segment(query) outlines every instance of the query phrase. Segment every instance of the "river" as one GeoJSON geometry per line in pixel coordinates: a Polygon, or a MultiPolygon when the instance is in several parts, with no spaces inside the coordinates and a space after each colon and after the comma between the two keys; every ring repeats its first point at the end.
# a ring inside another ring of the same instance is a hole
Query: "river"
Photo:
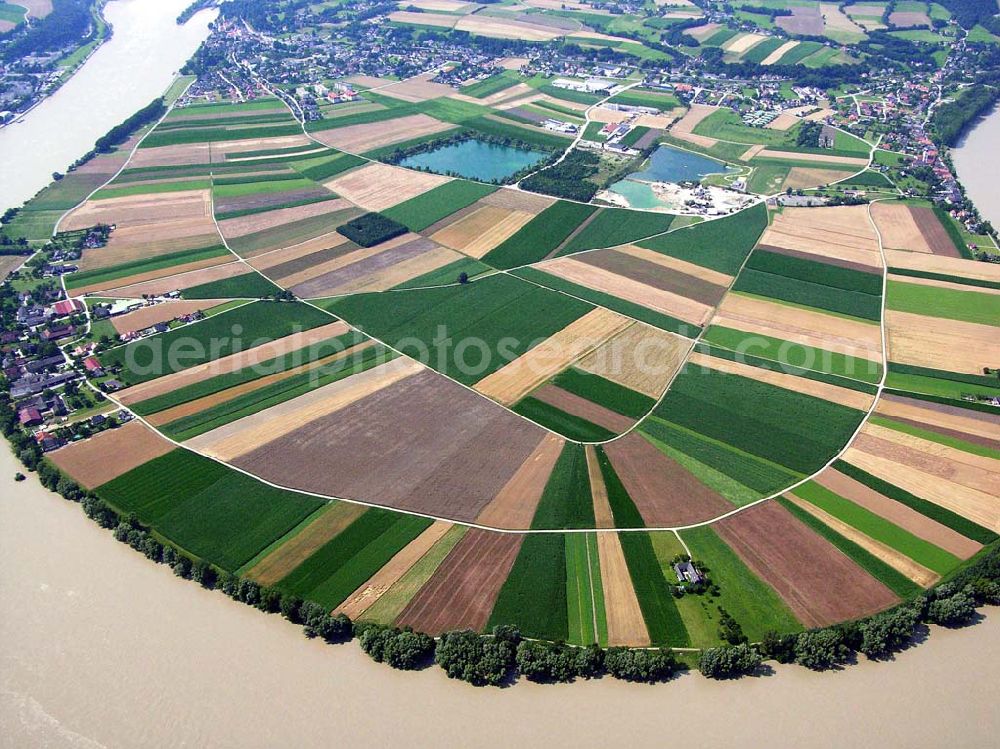
{"type": "Polygon", "coordinates": [[[215,17],[216,11],[203,11],[181,27],[174,21],[191,0],[114,0],[105,7],[104,16],[114,28],[113,35],[62,88],[26,115],[22,122],[0,129],[0,209],[19,206],[48,184],[54,171],[65,171],[70,164],[93,147],[97,138],[163,93],[169,86],[175,75],[208,35],[208,25],[215,17]]]}
{"type": "Polygon", "coordinates": [[[1000,228],[1000,192],[997,188],[998,169],[1000,169],[1000,106],[996,106],[967,132],[958,146],[951,150],[955,170],[959,179],[965,187],[968,197],[974,202],[983,218],[990,221],[994,226],[1000,228]]]}

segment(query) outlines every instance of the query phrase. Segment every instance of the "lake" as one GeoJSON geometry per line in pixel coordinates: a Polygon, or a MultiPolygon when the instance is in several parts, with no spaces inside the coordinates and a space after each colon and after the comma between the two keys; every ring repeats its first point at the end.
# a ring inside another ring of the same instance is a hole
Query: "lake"
{"type": "Polygon", "coordinates": [[[484,142],[476,139],[469,139],[456,144],[451,144],[406,158],[399,162],[400,166],[426,169],[443,174],[457,174],[466,178],[485,182],[500,181],[508,178],[521,170],[539,163],[548,156],[547,152],[524,149],[484,142]]]}
{"type": "Polygon", "coordinates": [[[645,181],[669,182],[696,181],[710,174],[726,173],[730,169],[724,164],[714,159],[667,145],[660,145],[646,163],[644,170],[629,175],[630,179],[645,181]]]}

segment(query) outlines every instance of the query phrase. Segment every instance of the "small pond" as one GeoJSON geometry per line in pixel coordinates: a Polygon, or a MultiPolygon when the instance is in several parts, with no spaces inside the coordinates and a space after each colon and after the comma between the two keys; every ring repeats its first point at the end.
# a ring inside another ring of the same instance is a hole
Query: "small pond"
{"type": "Polygon", "coordinates": [[[398,163],[403,167],[421,168],[444,174],[453,173],[466,178],[489,182],[495,180],[503,180],[523,169],[537,164],[546,158],[549,154],[543,151],[529,150],[471,139],[455,144],[445,145],[439,148],[407,157],[398,163]]]}
{"type": "Polygon", "coordinates": [[[637,180],[663,182],[697,181],[710,174],[726,173],[731,170],[724,164],[714,159],[667,145],[660,145],[647,162],[643,171],[630,174],[629,178],[637,180]]]}

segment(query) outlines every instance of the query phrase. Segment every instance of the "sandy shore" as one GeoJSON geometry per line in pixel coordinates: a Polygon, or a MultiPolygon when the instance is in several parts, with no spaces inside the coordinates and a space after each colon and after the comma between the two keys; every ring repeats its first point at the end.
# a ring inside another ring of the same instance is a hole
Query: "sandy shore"
{"type": "Polygon", "coordinates": [[[992,611],[986,623],[961,631],[934,630],[929,642],[886,664],[865,663],[838,673],[821,675],[783,666],[772,676],[719,684],[691,674],[660,686],[627,685],[610,679],[559,686],[539,686],[524,682],[507,689],[477,689],[449,680],[436,667],[421,673],[400,673],[369,661],[355,644],[333,647],[303,639],[299,629],[181,580],[120,544],[84,517],[79,508],[43,490],[34,479],[14,484],[15,459],[2,448],[0,462],[0,746],[98,747],[331,745],[369,746],[405,743],[410,746],[605,746],[613,742],[662,747],[665,736],[688,745],[842,747],[865,741],[883,747],[981,746],[991,744],[1000,726],[998,682],[982,668],[1000,655],[1000,615],[992,611]]]}

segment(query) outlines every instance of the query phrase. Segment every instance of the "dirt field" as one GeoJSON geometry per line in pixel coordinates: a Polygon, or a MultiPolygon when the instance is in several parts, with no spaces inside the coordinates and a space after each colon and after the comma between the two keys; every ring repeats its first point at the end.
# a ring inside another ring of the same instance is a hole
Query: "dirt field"
{"type": "Polygon", "coordinates": [[[790,189],[807,189],[829,184],[851,176],[855,172],[838,170],[818,169],[799,167],[793,167],[781,186],[780,191],[790,189]]]}
{"type": "Polygon", "coordinates": [[[394,556],[353,594],[331,613],[336,614],[343,613],[355,621],[386,592],[454,526],[449,522],[436,521],[394,556]]]}
{"type": "Polygon", "coordinates": [[[334,199],[291,208],[285,208],[226,220],[219,222],[219,226],[224,236],[228,239],[239,237],[278,227],[288,223],[326,214],[349,208],[350,204],[346,200],[334,199]]]}
{"type": "Polygon", "coordinates": [[[590,487],[594,511],[596,528],[615,528],[616,525],[610,505],[606,487],[598,461],[594,445],[585,445],[585,453],[590,487]]]}
{"type": "Polygon", "coordinates": [[[809,7],[792,7],[792,16],[780,16],[775,18],[776,25],[789,33],[812,36],[822,36],[824,28],[823,16],[817,6],[809,7]]]}
{"type": "Polygon", "coordinates": [[[273,585],[282,579],[324,545],[342,531],[367,510],[366,506],[342,502],[331,502],[322,514],[315,518],[297,534],[276,548],[258,562],[245,575],[263,586],[273,585]]]}
{"type": "Polygon", "coordinates": [[[503,208],[508,210],[528,212],[536,215],[555,203],[555,199],[532,193],[522,192],[517,190],[501,188],[482,198],[476,205],[488,205],[503,208]]]}
{"type": "Polygon", "coordinates": [[[434,574],[409,603],[396,621],[396,626],[409,626],[416,630],[434,635],[444,632],[468,629],[480,632],[486,625],[499,592],[509,573],[520,549],[523,537],[519,535],[496,533],[471,528],[448,555],[434,574]]]}
{"type": "Polygon", "coordinates": [[[714,307],[719,303],[727,290],[728,282],[721,284],[703,280],[702,275],[692,276],[678,270],[676,263],[660,261],[663,256],[651,251],[641,254],[632,249],[626,253],[613,249],[580,253],[573,258],[580,262],[621,276],[630,280],[690,299],[705,305],[714,307]]]}
{"type": "Polygon", "coordinates": [[[863,30],[841,11],[839,5],[832,3],[820,3],[820,10],[824,18],[825,24],[825,29],[852,33],[863,34],[863,30]]]}
{"type": "Polygon", "coordinates": [[[583,370],[600,376],[654,398],[659,398],[672,378],[683,362],[689,346],[686,339],[640,322],[636,322],[606,343],[581,359],[576,366],[583,370]]]}
{"type": "Polygon", "coordinates": [[[769,158],[774,159],[788,159],[793,160],[855,166],[861,168],[867,166],[868,162],[867,158],[839,156],[824,154],[805,153],[793,151],[784,151],[772,148],[766,148],[756,154],[763,159],[769,158]]]}
{"type": "Polygon", "coordinates": [[[230,262],[225,264],[218,264],[205,268],[162,277],[140,283],[126,283],[129,279],[106,282],[101,288],[106,290],[109,296],[128,298],[138,298],[146,295],[155,296],[215,281],[222,280],[245,274],[252,269],[240,262],[230,262]],[[111,286],[117,282],[124,285],[111,286]]]}
{"type": "Polygon", "coordinates": [[[882,238],[883,246],[888,249],[900,249],[915,252],[922,252],[929,253],[933,252],[917,225],[915,218],[909,206],[900,204],[884,203],[875,203],[870,206],[872,216],[875,221],[882,238]]]}
{"type": "Polygon", "coordinates": [[[434,13],[420,13],[405,11],[396,11],[388,15],[389,20],[396,23],[421,25],[428,26],[435,26],[445,28],[453,28],[458,19],[458,16],[434,13]]]}
{"type": "Polygon", "coordinates": [[[700,42],[702,42],[709,38],[721,28],[720,24],[716,23],[709,23],[695,27],[691,29],[686,29],[684,33],[691,36],[700,42]]]}
{"type": "Polygon", "coordinates": [[[924,206],[910,206],[909,209],[922,236],[927,245],[935,255],[956,258],[962,258],[959,250],[951,240],[946,230],[930,207],[924,206]]]}
{"type": "Polygon", "coordinates": [[[898,268],[944,274],[973,279],[1000,282],[1000,264],[987,263],[934,255],[926,255],[902,251],[886,250],[886,257],[887,263],[890,268],[898,268]]]}
{"type": "Polygon", "coordinates": [[[712,323],[752,333],[757,333],[881,363],[881,334],[877,326],[767,301],[730,293],[724,300],[712,323]]]}
{"type": "Polygon", "coordinates": [[[748,162],[764,150],[766,146],[758,144],[750,146],[739,158],[742,161],[748,162]]]}
{"type": "Polygon", "coordinates": [[[291,264],[300,263],[302,267],[308,267],[339,255],[334,253],[345,254],[359,248],[337,232],[330,235],[324,235],[326,241],[311,240],[285,248],[266,251],[252,256],[248,261],[255,269],[270,271],[266,274],[272,277],[281,277],[290,272],[297,272],[299,268],[291,264]]]}
{"type": "Polygon", "coordinates": [[[876,412],[882,415],[922,426],[927,429],[958,437],[965,440],[1000,449],[1000,424],[990,415],[959,407],[919,400],[888,393],[880,398],[876,412]]]}
{"type": "MultiPolygon", "coordinates": [[[[799,42],[793,40],[784,43],[768,55],[761,63],[761,65],[771,65],[777,63],[781,57],[799,44],[799,42]]],[[[793,126],[798,119],[793,118],[789,122],[788,115],[783,114],[766,126],[770,129],[786,130],[793,126]]]]}
{"type": "Polygon", "coordinates": [[[205,248],[221,244],[220,238],[210,218],[189,218],[137,226],[119,226],[112,234],[106,246],[93,251],[85,252],[79,265],[82,270],[91,270],[111,267],[136,260],[147,259],[162,255],[185,250],[205,248]]]}
{"type": "MultiPolygon", "coordinates": [[[[390,84],[380,89],[380,93],[409,102],[419,102],[453,94],[454,90],[450,86],[430,81],[436,73],[425,73],[403,81],[390,84]]],[[[444,18],[444,16],[432,15],[432,19],[444,18]]],[[[421,19],[430,17],[426,14],[419,14],[421,19]]],[[[414,137],[417,133],[408,133],[408,137],[414,137]]],[[[424,23],[425,20],[416,20],[417,23],[424,23]]],[[[448,128],[454,125],[447,125],[448,128]]]]}
{"type": "Polygon", "coordinates": [[[819,474],[815,481],[829,490],[882,517],[916,536],[936,545],[962,559],[967,559],[976,553],[981,548],[981,544],[968,538],[897,501],[890,499],[848,476],[833,469],[828,469],[819,474]]]}
{"type": "Polygon", "coordinates": [[[476,519],[477,524],[506,529],[525,529],[530,527],[538,504],[550,475],[565,444],[564,440],[553,434],[546,434],[533,452],[496,496],[483,510],[476,519]]]}
{"type": "Polygon", "coordinates": [[[888,310],[885,315],[888,332],[889,359],[894,362],[970,374],[982,374],[983,367],[993,367],[1000,358],[1000,342],[996,327],[888,310]]]}
{"type": "Polygon", "coordinates": [[[450,178],[432,174],[413,171],[378,163],[372,163],[324,183],[325,187],[370,211],[379,211],[398,204],[448,182],[450,178]]]}
{"type": "Polygon", "coordinates": [[[799,521],[775,501],[768,501],[717,523],[713,527],[756,575],[772,586],[802,623],[808,627],[820,627],[868,615],[889,607],[899,600],[894,594],[835,547],[799,521]]]}
{"type": "Polygon", "coordinates": [[[649,644],[650,640],[617,533],[598,533],[597,541],[608,633],[608,644],[612,646],[619,645],[640,646],[649,644]]]}
{"type": "Polygon", "coordinates": [[[535,216],[533,212],[512,210],[492,205],[484,205],[430,236],[440,244],[456,249],[474,258],[480,258],[514,234],[535,216]]]}
{"type": "MultiPolygon", "coordinates": [[[[380,272],[374,272],[349,284],[336,287],[332,292],[337,294],[369,292],[386,290],[424,274],[443,267],[461,259],[461,255],[447,248],[435,247],[410,258],[399,262],[380,272]]],[[[332,293],[323,289],[319,295],[332,293]]]]}
{"type": "Polygon", "coordinates": [[[688,360],[690,366],[703,367],[718,371],[741,376],[840,404],[866,413],[871,406],[875,396],[869,394],[782,372],[768,370],[742,363],[722,359],[699,353],[692,353],[688,360]]]}
{"type": "MultiPolygon", "coordinates": [[[[454,128],[454,124],[442,122],[424,114],[417,114],[390,120],[354,125],[336,129],[319,131],[315,135],[320,141],[329,146],[352,153],[361,153],[384,146],[454,128]]],[[[388,94],[397,88],[393,87],[382,91],[388,94]]]]}
{"type": "Polygon", "coordinates": [[[0,280],[5,279],[7,275],[20,266],[27,260],[29,256],[9,255],[0,256],[0,280]]]}
{"type": "Polygon", "coordinates": [[[48,15],[52,10],[52,0],[18,0],[18,2],[13,4],[19,5],[27,9],[30,16],[36,18],[42,18],[48,15]]]}
{"type": "Polygon", "coordinates": [[[859,269],[882,271],[882,263],[876,234],[868,218],[866,206],[839,206],[819,208],[787,208],[776,216],[759,241],[759,246],[768,249],[783,249],[804,253],[814,259],[843,264],[848,263],[859,269]]]}
{"type": "Polygon", "coordinates": [[[227,155],[250,151],[310,146],[315,143],[304,135],[285,136],[204,143],[183,144],[139,149],[128,164],[130,168],[191,165],[214,163],[225,163],[227,155]]]}
{"type": "Polygon", "coordinates": [[[163,194],[146,194],[100,200],[89,200],[66,217],[61,226],[65,231],[87,228],[100,223],[136,226],[186,218],[211,218],[211,194],[209,190],[189,190],[163,194]]]}
{"type": "Polygon", "coordinates": [[[188,444],[198,451],[221,460],[233,461],[294,433],[300,427],[329,415],[334,414],[355,402],[416,374],[423,369],[415,361],[400,357],[391,361],[314,390],[291,400],[263,410],[193,438],[188,444]]]}
{"type": "Polygon", "coordinates": [[[631,244],[624,244],[614,248],[616,252],[626,254],[660,266],[666,269],[692,277],[720,287],[727,288],[733,282],[733,276],[650,250],[631,244]]]}
{"type": "Polygon", "coordinates": [[[624,437],[606,444],[605,450],[621,480],[647,525],[657,527],[681,526],[706,521],[732,510],[733,506],[699,481],[689,472],[636,433],[630,433],[624,437]]]}
{"type": "Polygon", "coordinates": [[[619,434],[625,432],[635,424],[635,420],[617,413],[597,403],[588,400],[548,383],[532,393],[532,397],[564,412],[578,417],[619,434]]]}
{"type": "Polygon", "coordinates": [[[923,26],[931,26],[930,18],[923,12],[914,12],[894,11],[889,16],[889,22],[891,26],[902,29],[923,26]]]}
{"type": "Polygon", "coordinates": [[[201,310],[206,310],[226,300],[221,300],[201,299],[203,300],[188,300],[170,301],[148,306],[127,314],[111,318],[111,323],[119,334],[141,330],[160,322],[168,322],[180,316],[201,310]]]}
{"type": "Polygon", "coordinates": [[[855,528],[809,502],[798,497],[793,493],[785,496],[792,502],[850,541],[856,544],[872,555],[922,587],[929,587],[940,579],[940,575],[921,565],[895,549],[866,535],[855,528]]]}
{"type": "MultiPolygon", "coordinates": [[[[461,17],[454,27],[457,30],[490,37],[508,39],[518,39],[524,41],[548,41],[563,36],[565,31],[555,28],[503,18],[476,15],[461,17]]],[[[420,18],[426,18],[426,14],[421,14],[420,18]]]]}
{"type": "Polygon", "coordinates": [[[604,308],[595,308],[522,355],[476,383],[475,390],[506,405],[512,404],[545,381],[564,369],[577,359],[598,347],[630,325],[630,319],[604,308]]]}
{"type": "Polygon", "coordinates": [[[295,422],[290,428],[265,417],[258,422],[261,435],[245,441],[248,447],[257,447],[236,460],[238,466],[282,485],[398,508],[471,523],[507,484],[543,439],[544,431],[486,399],[427,369],[320,418],[294,415],[295,401],[278,417],[295,422]]]}
{"type": "Polygon", "coordinates": [[[159,395],[208,379],[217,375],[230,373],[261,363],[347,332],[350,328],[340,320],[298,333],[227,356],[140,384],[128,388],[116,394],[116,399],[128,406],[159,395]]]}
{"type": "Polygon", "coordinates": [[[596,267],[570,257],[565,257],[547,261],[539,265],[540,269],[570,281],[656,310],[696,325],[704,325],[713,312],[713,307],[654,287],[596,267]]]}
{"type": "Polygon", "coordinates": [[[93,489],[155,458],[170,452],[175,446],[139,421],[135,420],[118,428],[105,431],[85,440],[73,443],[48,454],[47,458],[84,488],[93,489]]]}

